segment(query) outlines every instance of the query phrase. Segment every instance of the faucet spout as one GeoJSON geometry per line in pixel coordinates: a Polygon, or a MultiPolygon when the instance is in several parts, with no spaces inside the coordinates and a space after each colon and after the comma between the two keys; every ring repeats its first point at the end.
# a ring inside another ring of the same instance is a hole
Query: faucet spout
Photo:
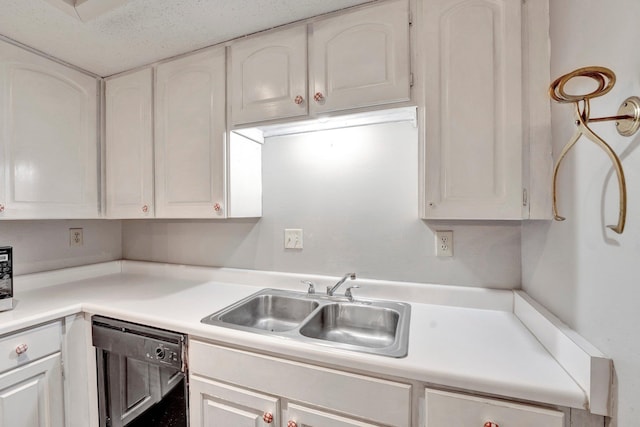
{"type": "Polygon", "coordinates": [[[335,291],[346,281],[349,279],[354,280],[356,279],[356,274],[354,273],[347,273],[332,287],[328,286],[327,289],[327,295],[329,296],[333,296],[335,291]]]}

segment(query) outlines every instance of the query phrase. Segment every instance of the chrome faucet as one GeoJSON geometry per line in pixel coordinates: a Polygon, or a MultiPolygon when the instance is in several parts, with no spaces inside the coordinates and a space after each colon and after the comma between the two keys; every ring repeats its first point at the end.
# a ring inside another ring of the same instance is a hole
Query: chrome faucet
{"type": "Polygon", "coordinates": [[[354,280],[356,279],[356,274],[354,273],[346,273],[333,287],[329,286],[327,288],[327,295],[329,296],[333,296],[335,291],[347,280],[349,279],[354,280]]]}

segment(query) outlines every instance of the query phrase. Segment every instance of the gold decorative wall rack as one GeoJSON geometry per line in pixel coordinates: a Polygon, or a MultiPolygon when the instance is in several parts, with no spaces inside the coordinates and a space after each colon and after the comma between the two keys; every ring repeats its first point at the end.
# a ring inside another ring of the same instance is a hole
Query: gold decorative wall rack
{"type": "Polygon", "coordinates": [[[581,68],[557,78],[550,86],[549,94],[552,99],[560,103],[574,103],[576,123],[577,128],[570,140],[563,148],[554,169],[553,178],[553,210],[554,220],[561,221],[566,219],[559,215],[557,207],[557,177],[560,166],[567,154],[580,138],[584,135],[606,152],[613,164],[617,177],[619,188],[619,213],[617,225],[608,227],[620,235],[625,228],[627,199],[625,177],[620,159],[607,143],[589,127],[589,123],[596,122],[614,121],[619,134],[623,136],[631,136],[637,132],[640,127],[640,98],[633,96],[626,99],[621,105],[616,116],[594,118],[590,118],[590,99],[608,94],[616,82],[616,77],[613,71],[607,68],[594,66],[581,68]],[[566,84],[572,79],[577,77],[590,78],[596,82],[597,88],[590,93],[578,95],[568,94],[565,89],[566,84]]]}

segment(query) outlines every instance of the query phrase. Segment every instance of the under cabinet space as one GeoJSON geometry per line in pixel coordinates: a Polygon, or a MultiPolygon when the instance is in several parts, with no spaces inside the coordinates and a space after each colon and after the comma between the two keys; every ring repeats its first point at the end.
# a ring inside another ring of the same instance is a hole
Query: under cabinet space
{"type": "Polygon", "coordinates": [[[528,405],[512,403],[503,401],[429,389],[425,390],[426,423],[424,427],[476,426],[497,425],[501,427],[565,427],[565,418],[563,412],[528,405]]]}
{"type": "Polygon", "coordinates": [[[0,41],[0,158],[0,219],[98,218],[100,214],[98,157],[98,79],[8,43],[0,41]]]}
{"type": "Polygon", "coordinates": [[[105,120],[106,128],[105,150],[106,154],[106,210],[108,218],[142,218],[154,216],[153,157],[153,102],[152,98],[153,72],[152,68],[146,68],[134,73],[122,75],[107,80],[105,87],[106,116],[105,120]]]}
{"type": "MultiPolygon", "coordinates": [[[[209,379],[279,397],[292,402],[306,402],[317,408],[324,408],[330,413],[342,414],[340,416],[326,415],[323,420],[337,420],[351,417],[366,420],[386,426],[407,427],[411,426],[411,385],[287,360],[219,346],[192,339],[189,342],[190,353],[189,358],[192,377],[205,377],[209,379]],[[292,377],[299,380],[291,381],[292,377]]],[[[327,426],[346,426],[351,424],[331,423],[327,422],[327,426]]],[[[306,425],[299,422],[298,427],[306,425]]],[[[369,425],[353,423],[352,425],[369,425]]]]}

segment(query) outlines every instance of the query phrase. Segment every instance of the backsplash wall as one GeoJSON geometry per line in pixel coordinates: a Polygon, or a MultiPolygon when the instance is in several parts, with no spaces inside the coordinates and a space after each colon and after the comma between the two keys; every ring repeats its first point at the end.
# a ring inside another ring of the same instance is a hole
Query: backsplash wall
{"type": "Polygon", "coordinates": [[[426,222],[418,218],[418,133],[411,123],[403,122],[359,127],[269,138],[263,148],[263,217],[259,219],[223,220],[123,220],[122,246],[125,259],[291,272],[304,272],[337,276],[352,271],[369,278],[502,288],[519,288],[521,280],[520,241],[520,222],[505,222],[486,224],[463,222],[426,222]],[[433,230],[454,230],[454,258],[436,258],[433,230]],[[284,249],[284,228],[303,228],[303,250],[284,249]]]}
{"type": "Polygon", "coordinates": [[[22,221],[7,220],[0,222],[0,246],[8,245],[14,247],[14,274],[18,275],[75,266],[115,260],[120,259],[122,254],[121,235],[121,222],[104,220],[50,220],[22,221]],[[84,245],[80,247],[69,247],[69,228],[83,228],[84,245]]]}

